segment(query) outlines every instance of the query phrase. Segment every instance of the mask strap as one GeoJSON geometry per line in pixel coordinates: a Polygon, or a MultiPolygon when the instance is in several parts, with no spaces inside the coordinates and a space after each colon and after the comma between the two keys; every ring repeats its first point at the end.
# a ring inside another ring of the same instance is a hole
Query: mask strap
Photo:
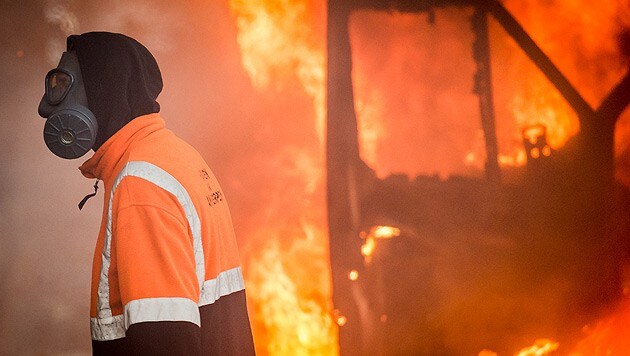
{"type": "Polygon", "coordinates": [[[79,210],[81,210],[87,201],[88,200],[93,197],[97,194],[99,179],[97,179],[93,187],[94,187],[94,193],[89,194],[84,197],[78,205],[79,210]]]}

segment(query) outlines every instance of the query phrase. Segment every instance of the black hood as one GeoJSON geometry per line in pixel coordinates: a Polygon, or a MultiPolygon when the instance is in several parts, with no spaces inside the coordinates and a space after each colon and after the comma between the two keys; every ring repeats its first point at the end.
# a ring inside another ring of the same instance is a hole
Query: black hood
{"type": "Polygon", "coordinates": [[[96,151],[103,143],[129,122],[139,116],[159,112],[160,107],[156,100],[163,87],[161,74],[155,59],[146,47],[130,37],[120,34],[104,32],[91,32],[85,34],[69,36],[67,40],[68,51],[76,51],[87,95],[88,107],[94,114],[98,123],[98,131],[93,149],[96,151]]]}

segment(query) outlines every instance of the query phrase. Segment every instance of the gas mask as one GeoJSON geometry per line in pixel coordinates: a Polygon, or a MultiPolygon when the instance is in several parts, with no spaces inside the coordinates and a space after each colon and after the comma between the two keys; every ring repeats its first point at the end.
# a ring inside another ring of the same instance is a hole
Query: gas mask
{"type": "Polygon", "coordinates": [[[76,51],[63,52],[58,66],[47,74],[45,80],[45,93],[40,103],[38,110],[39,115],[47,119],[44,128],[44,140],[47,146],[55,155],[67,159],[73,159],[81,157],[93,147],[98,129],[97,121],[94,115],[88,108],[87,98],[76,51]]]}

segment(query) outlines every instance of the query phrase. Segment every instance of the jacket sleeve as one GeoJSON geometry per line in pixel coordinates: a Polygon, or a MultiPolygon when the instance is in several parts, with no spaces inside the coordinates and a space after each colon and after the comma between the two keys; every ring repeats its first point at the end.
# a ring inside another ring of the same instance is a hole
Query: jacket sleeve
{"type": "Polygon", "coordinates": [[[114,198],[112,261],[115,266],[126,329],[126,345],[137,354],[197,354],[200,348],[199,284],[195,268],[194,248],[186,216],[177,200],[173,195],[149,182],[137,177],[126,177],[120,184],[114,198]]]}
{"type": "Polygon", "coordinates": [[[127,331],[126,336],[129,348],[133,355],[201,355],[201,337],[200,328],[193,324],[187,322],[173,321],[168,322],[144,322],[131,325],[127,331]]]}
{"type": "Polygon", "coordinates": [[[129,354],[136,355],[202,355],[200,330],[196,325],[186,322],[170,321],[168,322],[147,322],[137,323],[130,326],[126,333],[126,337],[120,339],[109,341],[92,341],[93,356],[127,355],[129,354]]]}

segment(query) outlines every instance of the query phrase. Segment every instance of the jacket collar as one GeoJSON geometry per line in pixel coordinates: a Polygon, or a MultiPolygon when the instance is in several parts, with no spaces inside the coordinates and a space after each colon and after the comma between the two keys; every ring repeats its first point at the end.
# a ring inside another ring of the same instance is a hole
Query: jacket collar
{"type": "Polygon", "coordinates": [[[86,178],[97,178],[103,180],[106,185],[110,183],[113,175],[118,173],[114,171],[116,166],[122,159],[132,143],[147,136],[152,133],[165,127],[165,123],[161,116],[157,113],[140,116],[132,120],[113,135],[95,152],[93,156],[81,165],[79,169],[86,178]]]}

